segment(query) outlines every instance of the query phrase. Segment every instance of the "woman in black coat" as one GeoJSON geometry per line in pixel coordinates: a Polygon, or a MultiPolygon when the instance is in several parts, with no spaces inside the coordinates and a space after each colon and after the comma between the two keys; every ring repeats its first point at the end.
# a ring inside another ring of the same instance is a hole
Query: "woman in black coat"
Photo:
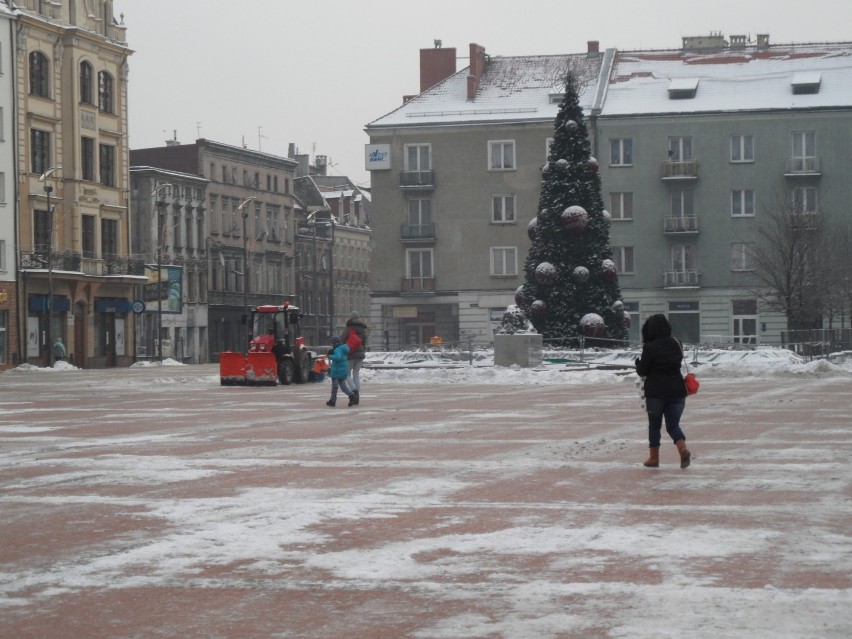
{"type": "Polygon", "coordinates": [[[680,455],[681,468],[687,468],[690,464],[691,453],[686,447],[685,436],[680,426],[680,419],[685,408],[686,392],[681,371],[683,352],[681,342],[671,335],[671,325],[663,314],[655,314],[647,319],[641,330],[643,345],[641,357],[636,359],[636,370],[638,375],[644,378],[644,394],[648,416],[650,456],[644,465],[648,467],[658,467],[662,423],[665,418],[666,430],[677,447],[680,455]]]}

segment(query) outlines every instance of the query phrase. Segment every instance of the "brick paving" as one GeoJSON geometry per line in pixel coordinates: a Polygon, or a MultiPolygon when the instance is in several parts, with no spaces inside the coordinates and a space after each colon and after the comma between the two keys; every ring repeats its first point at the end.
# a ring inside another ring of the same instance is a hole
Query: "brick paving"
{"type": "Polygon", "coordinates": [[[847,377],[703,379],[701,393],[689,401],[684,424],[693,457],[693,467],[680,471],[673,445],[663,447],[660,469],[644,469],[645,427],[633,382],[549,386],[364,383],[362,406],[327,408],[328,384],[270,388],[219,387],[214,366],[0,374],[0,638],[344,638],[789,637],[852,637],[852,388],[847,377]]]}

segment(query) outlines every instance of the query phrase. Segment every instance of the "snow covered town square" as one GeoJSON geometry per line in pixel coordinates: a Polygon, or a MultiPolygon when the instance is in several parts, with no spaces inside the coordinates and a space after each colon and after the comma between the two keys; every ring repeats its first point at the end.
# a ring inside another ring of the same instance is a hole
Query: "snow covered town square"
{"type": "Polygon", "coordinates": [[[490,638],[849,638],[852,632],[852,372],[850,362],[805,362],[765,359],[706,362],[696,368],[702,389],[687,402],[683,424],[693,456],[690,468],[680,470],[675,449],[665,438],[658,470],[642,467],[647,454],[646,425],[632,371],[552,362],[532,370],[460,362],[447,366],[414,365],[377,354],[364,370],[360,406],[327,408],[330,382],[274,387],[220,387],[216,366],[154,366],[106,370],[16,369],[0,374],[0,635],[9,639],[490,638]]]}

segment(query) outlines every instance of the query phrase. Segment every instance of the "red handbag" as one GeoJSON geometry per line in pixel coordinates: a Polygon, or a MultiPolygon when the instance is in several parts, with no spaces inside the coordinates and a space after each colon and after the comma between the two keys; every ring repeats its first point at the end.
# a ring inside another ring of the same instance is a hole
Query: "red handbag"
{"type": "Polygon", "coordinates": [[[700,386],[699,382],[693,373],[688,373],[684,378],[684,382],[687,394],[688,395],[694,395],[697,393],[700,386]]]}

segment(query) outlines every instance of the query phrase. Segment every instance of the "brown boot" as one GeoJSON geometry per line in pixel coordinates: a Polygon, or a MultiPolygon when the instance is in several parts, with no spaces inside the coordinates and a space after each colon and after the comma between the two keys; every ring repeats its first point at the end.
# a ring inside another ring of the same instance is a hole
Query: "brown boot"
{"type": "Polygon", "coordinates": [[[680,465],[681,469],[685,469],[690,465],[691,455],[690,451],[686,448],[686,444],[685,439],[681,439],[674,443],[679,451],[681,464],[680,465]]]}
{"type": "Polygon", "coordinates": [[[659,447],[649,447],[650,455],[648,460],[644,462],[644,466],[649,467],[659,467],[659,447]]]}

